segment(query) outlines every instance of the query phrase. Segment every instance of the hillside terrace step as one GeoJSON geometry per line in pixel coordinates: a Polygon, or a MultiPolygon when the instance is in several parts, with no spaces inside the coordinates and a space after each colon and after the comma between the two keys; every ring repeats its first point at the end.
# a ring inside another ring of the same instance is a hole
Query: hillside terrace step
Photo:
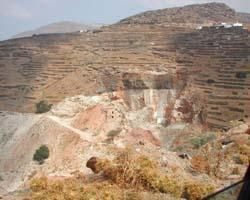
{"type": "Polygon", "coordinates": [[[218,122],[222,122],[226,123],[227,121],[221,118],[217,117],[213,115],[208,114],[207,118],[208,122],[209,120],[213,120],[218,122]]]}
{"type": "Polygon", "coordinates": [[[233,100],[244,101],[250,101],[250,98],[246,97],[239,97],[238,95],[236,96],[219,96],[214,95],[210,96],[210,99],[215,99],[222,100],[220,99],[227,100],[232,100],[235,101],[233,100]]]}

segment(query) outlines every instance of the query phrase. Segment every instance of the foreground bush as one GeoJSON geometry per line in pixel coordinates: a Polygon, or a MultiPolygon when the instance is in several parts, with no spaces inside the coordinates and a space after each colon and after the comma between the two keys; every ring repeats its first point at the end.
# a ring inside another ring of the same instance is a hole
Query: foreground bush
{"type": "Polygon", "coordinates": [[[118,187],[107,182],[106,181],[89,184],[84,184],[76,178],[70,178],[60,181],[59,180],[55,181],[51,181],[44,177],[38,178],[31,181],[30,186],[31,191],[32,189],[31,200],[140,200],[139,196],[135,192],[126,190],[122,190],[118,187]]]}
{"type": "Polygon", "coordinates": [[[213,185],[199,182],[187,182],[185,186],[185,195],[183,196],[189,200],[200,200],[207,196],[208,195],[214,192],[215,189],[213,185]]]}
{"type": "Polygon", "coordinates": [[[110,181],[114,184],[118,185],[120,188],[135,189],[138,191],[145,190],[152,192],[157,192],[170,194],[178,199],[183,196],[187,197],[191,199],[196,195],[197,199],[206,195],[212,191],[212,189],[209,184],[207,185],[194,182],[192,186],[186,181],[182,180],[176,176],[165,174],[157,162],[154,161],[145,156],[141,155],[134,155],[130,150],[126,149],[126,150],[120,152],[115,159],[111,161],[106,159],[92,158],[92,166],[89,162],[87,165],[89,167],[96,173],[102,172],[105,179],[110,181]],[[199,194],[193,193],[196,189],[200,191],[195,191],[199,194]]]}
{"type": "Polygon", "coordinates": [[[112,160],[93,157],[87,162],[87,167],[91,168],[94,173],[101,174],[102,180],[100,177],[93,182],[89,183],[84,179],[78,179],[77,176],[59,181],[48,181],[47,178],[43,178],[35,179],[31,182],[30,187],[32,191],[32,200],[47,200],[51,199],[60,200],[122,200],[131,200],[152,199],[152,196],[147,198],[141,194],[147,193],[152,195],[157,194],[168,195],[167,199],[171,199],[170,194],[175,199],[179,199],[182,197],[192,200],[198,200],[214,191],[213,188],[210,184],[202,183],[195,181],[190,182],[183,178],[181,179],[173,175],[166,174],[157,162],[150,159],[146,156],[140,155],[133,153],[131,149],[126,148],[125,150],[115,150],[116,157],[112,160]]]}
{"type": "Polygon", "coordinates": [[[43,164],[45,159],[47,159],[49,156],[49,150],[47,146],[46,145],[42,145],[41,147],[40,145],[40,148],[36,150],[35,154],[33,156],[33,160],[37,161],[38,162],[40,163],[38,164],[43,164]]]}
{"type": "MultiPolygon", "coordinates": [[[[133,188],[139,190],[146,190],[156,192],[167,193],[171,194],[176,197],[180,197],[183,190],[183,186],[182,182],[171,176],[168,176],[161,172],[159,165],[154,161],[150,160],[148,157],[140,155],[135,155],[128,149],[120,152],[114,160],[110,161],[106,159],[98,159],[96,158],[94,163],[92,163],[92,168],[87,162],[87,166],[91,168],[96,173],[103,172],[105,179],[109,180],[113,183],[123,188],[133,188]]],[[[93,161],[93,157],[91,160],[93,161]]]]}

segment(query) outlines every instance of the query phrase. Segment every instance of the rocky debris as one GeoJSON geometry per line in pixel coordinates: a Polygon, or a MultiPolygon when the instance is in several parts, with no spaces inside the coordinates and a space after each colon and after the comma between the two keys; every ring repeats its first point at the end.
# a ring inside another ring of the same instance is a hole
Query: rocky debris
{"type": "Polygon", "coordinates": [[[179,157],[183,159],[190,159],[190,156],[186,153],[182,153],[177,155],[179,156],[179,157]]]}
{"type": "Polygon", "coordinates": [[[187,99],[183,98],[175,100],[175,104],[172,113],[172,121],[177,122],[183,122],[192,123],[194,119],[194,112],[193,107],[191,103],[192,102],[188,102],[187,99]]]}
{"type": "Polygon", "coordinates": [[[227,138],[221,141],[222,146],[223,145],[227,145],[232,143],[234,141],[231,139],[227,138]]]}
{"type": "Polygon", "coordinates": [[[78,114],[72,124],[73,126],[74,127],[82,130],[87,129],[91,130],[92,132],[99,133],[107,133],[113,130],[120,129],[121,129],[123,124],[124,124],[124,119],[123,115],[124,115],[121,111],[116,109],[117,108],[113,106],[106,106],[101,104],[93,107],[88,108],[83,112],[78,114]]]}
{"type": "Polygon", "coordinates": [[[241,124],[229,130],[228,134],[233,135],[243,134],[247,133],[247,132],[249,129],[249,125],[247,124],[241,124]]]}
{"type": "Polygon", "coordinates": [[[132,129],[126,136],[126,140],[130,142],[131,143],[141,143],[145,144],[145,142],[151,143],[152,144],[156,146],[161,146],[161,143],[158,137],[157,139],[150,130],[147,130],[139,128],[134,128],[136,129],[132,129]]]}

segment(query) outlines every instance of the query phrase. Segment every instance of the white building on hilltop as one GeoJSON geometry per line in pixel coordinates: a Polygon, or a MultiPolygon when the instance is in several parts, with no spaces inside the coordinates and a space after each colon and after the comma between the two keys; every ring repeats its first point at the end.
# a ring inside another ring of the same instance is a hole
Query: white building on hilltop
{"type": "Polygon", "coordinates": [[[233,27],[243,27],[243,24],[241,23],[237,23],[239,22],[235,23],[234,22],[233,27]]]}
{"type": "Polygon", "coordinates": [[[223,22],[219,24],[215,24],[211,26],[199,26],[195,29],[198,30],[202,30],[204,28],[217,28],[215,29],[224,28],[229,28],[238,27],[243,28],[243,24],[241,23],[236,22],[238,23],[229,24],[224,22],[223,22]]]}

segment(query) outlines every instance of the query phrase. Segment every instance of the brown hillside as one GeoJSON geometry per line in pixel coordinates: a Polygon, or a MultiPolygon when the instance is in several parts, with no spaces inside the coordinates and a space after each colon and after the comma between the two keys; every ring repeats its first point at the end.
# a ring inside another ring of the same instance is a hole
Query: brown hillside
{"type": "MultiPolygon", "coordinates": [[[[0,43],[0,110],[5,110],[29,112],[35,110],[35,104],[41,100],[47,99],[51,103],[57,103],[66,97],[80,94],[91,95],[105,92],[134,90],[141,91],[148,89],[164,89],[178,93],[174,98],[183,98],[198,94],[203,97],[202,104],[205,121],[214,127],[227,127],[230,120],[243,119],[248,118],[249,109],[250,71],[249,59],[250,51],[250,40],[249,31],[240,28],[222,29],[206,29],[198,31],[193,28],[183,25],[186,19],[191,23],[201,23],[198,19],[203,13],[202,23],[207,22],[235,21],[236,13],[223,4],[210,4],[187,6],[183,8],[170,9],[148,12],[124,20],[117,24],[96,30],[83,33],[38,35],[34,37],[4,41],[0,43]],[[176,23],[167,26],[160,25],[170,20],[176,23]],[[149,18],[153,23],[139,23],[149,18]],[[187,18],[186,13],[193,13],[193,18],[187,18]],[[176,12],[174,20],[172,12],[176,12]],[[178,9],[184,10],[177,14],[178,9]]],[[[172,103],[165,110],[171,109],[172,103]]],[[[173,120],[177,120],[178,116],[174,116],[173,120]]],[[[191,121],[186,116],[185,121],[191,121]]]]}
{"type": "Polygon", "coordinates": [[[225,4],[221,3],[207,3],[203,4],[189,5],[184,7],[170,8],[153,11],[148,11],[128,18],[121,20],[120,24],[121,23],[128,24],[134,23],[132,24],[155,24],[168,25],[172,23],[197,24],[208,24],[222,22],[229,22],[242,21],[243,17],[245,23],[249,23],[249,18],[246,19],[246,15],[237,13],[232,9],[225,4]]]}

